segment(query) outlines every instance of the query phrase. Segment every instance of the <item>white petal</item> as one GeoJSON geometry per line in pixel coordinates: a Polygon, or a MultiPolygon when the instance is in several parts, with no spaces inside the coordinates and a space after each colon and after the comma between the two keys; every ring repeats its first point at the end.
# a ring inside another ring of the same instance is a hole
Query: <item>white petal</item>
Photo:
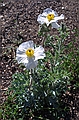
{"type": "Polygon", "coordinates": [[[51,9],[52,8],[48,8],[44,10],[43,13],[47,14],[45,15],[50,14],[54,14],[54,16],[58,16],[57,12],[51,9]]]}
{"type": "Polygon", "coordinates": [[[27,63],[28,62],[27,57],[25,53],[25,50],[21,50],[23,49],[19,50],[21,49],[17,48],[16,55],[16,59],[18,62],[19,63],[27,63]]]}
{"type": "Polygon", "coordinates": [[[22,57],[16,56],[16,61],[17,59],[18,63],[28,63],[28,61],[27,57],[22,57]]]}
{"type": "Polygon", "coordinates": [[[30,48],[34,48],[34,44],[32,40],[26,42],[24,42],[21,44],[20,45],[18,49],[21,51],[25,51],[23,50],[30,48]]]}
{"type": "Polygon", "coordinates": [[[23,49],[17,48],[16,52],[16,56],[17,54],[20,55],[25,55],[25,49],[23,49]]]}
{"type": "Polygon", "coordinates": [[[38,61],[34,61],[34,59],[30,58],[28,63],[26,63],[24,64],[27,69],[31,69],[36,67],[38,63],[38,61]]]}
{"type": "Polygon", "coordinates": [[[41,24],[44,24],[46,20],[46,16],[45,18],[41,13],[38,17],[37,21],[41,24]]]}
{"type": "Polygon", "coordinates": [[[64,15],[62,14],[59,16],[54,18],[54,20],[58,21],[59,20],[64,19],[64,15]]]}
{"type": "Polygon", "coordinates": [[[47,15],[46,11],[45,13],[44,11],[42,14],[43,17],[46,17],[47,15]]]}
{"type": "Polygon", "coordinates": [[[45,12],[48,14],[52,12],[52,9],[50,8],[45,8],[47,9],[43,10],[43,14],[45,12]]]}
{"type": "Polygon", "coordinates": [[[58,23],[54,22],[53,24],[52,22],[52,28],[54,28],[58,29],[60,26],[58,23]]]}
{"type": "Polygon", "coordinates": [[[35,60],[42,59],[45,57],[44,48],[42,46],[38,46],[40,47],[35,48],[34,57],[35,55],[35,60]]]}
{"type": "Polygon", "coordinates": [[[52,10],[51,14],[54,14],[55,17],[59,15],[58,14],[56,11],[52,10]]]}
{"type": "Polygon", "coordinates": [[[47,23],[46,21],[47,26],[48,26],[52,23],[48,21],[47,23]]]}

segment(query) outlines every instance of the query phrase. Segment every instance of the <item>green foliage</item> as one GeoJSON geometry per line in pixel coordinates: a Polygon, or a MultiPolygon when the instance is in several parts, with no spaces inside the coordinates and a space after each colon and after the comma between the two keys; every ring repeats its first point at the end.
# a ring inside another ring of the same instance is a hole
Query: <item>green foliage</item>
{"type": "Polygon", "coordinates": [[[23,119],[27,119],[31,117],[36,120],[37,118],[42,119],[46,119],[46,118],[50,119],[52,115],[53,120],[54,119],[58,119],[62,114],[59,113],[63,110],[60,109],[61,104],[58,99],[61,95],[67,88],[67,86],[65,85],[67,82],[67,78],[65,79],[62,78],[58,79],[58,77],[53,77],[57,75],[53,74],[46,69],[44,68],[43,67],[39,74],[39,69],[33,76],[32,74],[33,82],[30,92],[29,89],[29,80],[27,76],[28,73],[26,72],[22,74],[23,73],[15,73],[13,76],[13,80],[11,85],[8,91],[8,96],[7,100],[3,105],[3,109],[2,114],[3,120],[9,120],[9,117],[12,120],[12,119],[16,120],[23,119]],[[48,116],[47,114],[48,112],[48,116]]]}

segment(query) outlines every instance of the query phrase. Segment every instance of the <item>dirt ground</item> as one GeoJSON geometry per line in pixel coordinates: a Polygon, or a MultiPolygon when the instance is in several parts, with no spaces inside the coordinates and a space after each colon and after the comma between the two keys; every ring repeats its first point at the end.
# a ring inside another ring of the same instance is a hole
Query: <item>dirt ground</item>
{"type": "MultiPolygon", "coordinates": [[[[5,92],[8,88],[12,79],[12,74],[18,71],[22,71],[20,67],[19,69],[17,62],[13,59],[15,59],[15,51],[18,45],[24,41],[30,40],[30,39],[34,41],[37,44],[41,44],[41,39],[42,38],[38,37],[37,31],[38,33],[38,25],[37,18],[40,13],[42,13],[45,8],[51,8],[56,11],[57,11],[59,15],[62,14],[64,14],[65,18],[62,22],[66,24],[66,25],[70,30],[71,34],[68,39],[66,44],[70,41],[72,40],[73,35],[73,31],[75,28],[79,29],[79,0],[0,0],[0,40],[0,103],[4,102],[6,98],[5,93],[5,92]]],[[[69,103],[71,110],[71,119],[66,119],[69,120],[79,120],[79,93],[77,90],[76,93],[72,93],[71,91],[71,95],[68,95],[70,99],[66,101],[69,103]]],[[[77,47],[79,47],[79,41],[77,37],[76,46],[77,47]]],[[[64,99],[66,99],[65,97],[64,99]]]]}

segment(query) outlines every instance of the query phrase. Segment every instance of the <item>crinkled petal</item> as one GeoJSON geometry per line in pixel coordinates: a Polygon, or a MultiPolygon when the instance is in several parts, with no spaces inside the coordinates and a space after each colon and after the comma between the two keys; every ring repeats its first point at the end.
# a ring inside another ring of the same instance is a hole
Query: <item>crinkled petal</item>
{"type": "Polygon", "coordinates": [[[56,22],[55,18],[53,21],[52,19],[49,23],[49,21],[46,23],[48,27],[51,23],[55,23],[56,22]]]}
{"type": "Polygon", "coordinates": [[[24,57],[16,56],[16,61],[17,59],[18,63],[28,63],[28,60],[26,56],[24,57]]]}
{"type": "Polygon", "coordinates": [[[37,19],[37,21],[41,24],[47,23],[45,22],[47,21],[46,17],[41,14],[40,14],[37,19]]]}
{"type": "Polygon", "coordinates": [[[54,28],[58,29],[60,26],[58,23],[54,22],[52,24],[52,28],[54,28]]]}
{"type": "Polygon", "coordinates": [[[16,56],[17,54],[20,55],[24,56],[25,54],[25,49],[21,49],[21,51],[18,47],[16,51],[16,56]]]}
{"type": "Polygon", "coordinates": [[[45,57],[44,48],[42,46],[38,46],[40,47],[35,48],[34,57],[35,55],[35,60],[42,59],[45,57]]]}
{"type": "Polygon", "coordinates": [[[64,15],[62,13],[61,15],[54,18],[55,22],[56,21],[63,19],[64,19],[64,15]]]}
{"type": "Polygon", "coordinates": [[[27,63],[29,61],[27,60],[27,56],[26,57],[25,50],[22,50],[22,49],[21,50],[18,47],[16,52],[16,59],[18,61],[18,63],[27,63]],[[22,51],[21,51],[22,50],[22,51]]]}
{"type": "Polygon", "coordinates": [[[41,15],[44,17],[46,17],[48,14],[45,12],[44,11],[41,15]]]}
{"type": "Polygon", "coordinates": [[[54,14],[54,16],[58,16],[57,12],[51,9],[52,8],[48,8],[44,10],[43,13],[47,14],[45,15],[50,14],[54,14]]]}
{"type": "Polygon", "coordinates": [[[34,48],[34,42],[32,40],[28,40],[30,41],[24,42],[21,44],[20,44],[18,49],[21,51],[23,51],[29,48],[34,48]]]}
{"type": "Polygon", "coordinates": [[[22,49],[21,50],[18,47],[16,52],[16,59],[18,61],[18,63],[27,63],[29,61],[27,60],[27,56],[26,57],[25,50],[22,50],[22,49]],[[21,51],[22,50],[22,51],[21,51]]]}
{"type": "Polygon", "coordinates": [[[53,11],[52,10],[51,8],[47,8],[44,10],[42,11],[45,12],[48,14],[53,11]]]}
{"type": "Polygon", "coordinates": [[[30,58],[28,63],[24,63],[24,64],[27,69],[31,69],[36,67],[38,63],[38,61],[34,61],[34,59],[30,58]]]}
{"type": "Polygon", "coordinates": [[[59,16],[57,15],[59,14],[55,11],[53,9],[51,14],[54,14],[55,17],[59,16]]]}

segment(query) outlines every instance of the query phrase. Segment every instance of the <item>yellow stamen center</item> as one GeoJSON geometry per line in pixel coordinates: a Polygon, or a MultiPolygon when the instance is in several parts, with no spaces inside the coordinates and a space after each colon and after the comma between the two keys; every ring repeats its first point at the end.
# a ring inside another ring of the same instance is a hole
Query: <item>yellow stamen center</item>
{"type": "Polygon", "coordinates": [[[27,52],[25,52],[28,57],[33,57],[34,54],[34,50],[30,48],[25,51],[27,52]]]}
{"type": "Polygon", "coordinates": [[[48,14],[47,17],[48,21],[50,21],[54,19],[54,14],[48,14]]]}

